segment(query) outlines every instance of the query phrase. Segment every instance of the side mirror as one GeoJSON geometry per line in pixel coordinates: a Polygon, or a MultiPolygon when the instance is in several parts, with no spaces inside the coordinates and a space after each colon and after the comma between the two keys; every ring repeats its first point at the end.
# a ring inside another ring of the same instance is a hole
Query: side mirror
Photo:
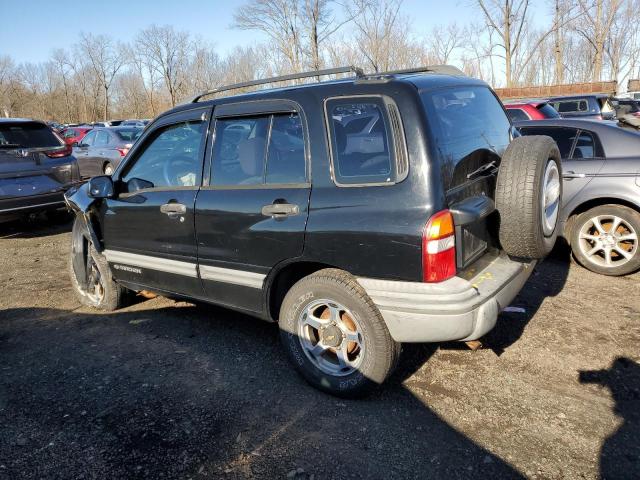
{"type": "Polygon", "coordinates": [[[89,179],[89,196],[93,198],[112,198],[115,192],[114,189],[114,184],[112,178],[109,176],[97,176],[89,179]]]}

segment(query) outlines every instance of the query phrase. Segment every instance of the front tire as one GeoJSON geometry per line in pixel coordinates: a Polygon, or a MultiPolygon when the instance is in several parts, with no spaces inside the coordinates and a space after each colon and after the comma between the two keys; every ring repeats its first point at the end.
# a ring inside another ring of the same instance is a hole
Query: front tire
{"type": "Polygon", "coordinates": [[[293,365],[312,386],[331,394],[342,397],[360,397],[370,392],[386,380],[397,363],[401,345],[393,340],[378,309],[355,278],[343,271],[335,269],[324,269],[304,278],[295,284],[285,296],[280,313],[280,333],[282,343],[293,365]]]}
{"type": "Polygon", "coordinates": [[[574,221],[571,233],[571,246],[573,255],[582,266],[596,273],[613,276],[625,275],[640,269],[640,213],[628,207],[621,205],[603,205],[591,209],[577,216],[574,221]]]}
{"type": "Polygon", "coordinates": [[[106,258],[96,250],[84,233],[85,228],[81,219],[77,217],[73,224],[71,253],[69,259],[69,270],[72,286],[78,300],[83,305],[105,311],[114,311],[127,305],[131,292],[114,281],[106,258]],[[74,269],[74,258],[79,261],[74,269]],[[87,278],[78,278],[84,274],[87,278]],[[79,268],[80,264],[85,268],[79,268]]]}

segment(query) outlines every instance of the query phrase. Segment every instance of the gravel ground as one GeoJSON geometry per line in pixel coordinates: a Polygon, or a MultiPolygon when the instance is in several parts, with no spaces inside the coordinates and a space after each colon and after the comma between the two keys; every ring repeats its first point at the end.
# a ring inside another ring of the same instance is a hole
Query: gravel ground
{"type": "Polygon", "coordinates": [[[70,223],[61,217],[0,226],[0,478],[127,478],[293,478],[297,479],[388,478],[640,478],[640,276],[609,278],[593,274],[570,262],[567,250],[560,248],[538,268],[513,305],[525,308],[525,313],[502,313],[497,328],[484,339],[484,348],[474,352],[459,344],[405,346],[399,370],[382,390],[366,400],[343,401],[311,389],[289,366],[279,345],[277,326],[222,309],[159,298],[143,301],[113,314],[100,314],[79,306],[72,293],[66,270],[70,223]]]}

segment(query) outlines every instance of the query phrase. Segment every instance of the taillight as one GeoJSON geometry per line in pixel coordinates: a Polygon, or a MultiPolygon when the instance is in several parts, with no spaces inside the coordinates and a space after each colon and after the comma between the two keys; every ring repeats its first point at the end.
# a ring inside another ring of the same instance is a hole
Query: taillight
{"type": "Polygon", "coordinates": [[[597,115],[596,118],[598,120],[603,120],[603,119],[602,115],[597,115]]]}
{"type": "Polygon", "coordinates": [[[129,148],[117,148],[116,150],[119,152],[121,157],[125,157],[129,150],[129,148]]]}
{"type": "Polygon", "coordinates": [[[455,237],[455,232],[452,214],[447,210],[443,210],[432,216],[427,223],[423,231],[422,246],[423,282],[439,282],[455,276],[456,272],[455,237]]]}
{"type": "Polygon", "coordinates": [[[70,145],[66,145],[65,143],[64,147],[60,148],[56,148],[56,149],[43,152],[47,157],[52,158],[59,158],[71,155],[72,153],[72,146],[70,145]]]}

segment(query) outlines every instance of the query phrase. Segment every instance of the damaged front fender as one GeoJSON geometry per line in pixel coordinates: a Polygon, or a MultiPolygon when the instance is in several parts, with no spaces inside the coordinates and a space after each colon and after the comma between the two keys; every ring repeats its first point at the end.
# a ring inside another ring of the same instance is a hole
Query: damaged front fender
{"type": "MultiPolygon", "coordinates": [[[[78,187],[75,187],[67,191],[64,196],[65,202],[70,211],[75,213],[80,222],[82,222],[82,235],[88,235],[90,241],[97,252],[103,252],[103,245],[96,233],[96,229],[94,224],[95,214],[95,210],[101,199],[91,198],[88,193],[89,184],[88,182],[78,187]]],[[[74,236],[74,244],[72,247],[72,255],[75,247],[75,234],[74,236]]],[[[83,257],[86,252],[81,252],[83,257]]]]}

